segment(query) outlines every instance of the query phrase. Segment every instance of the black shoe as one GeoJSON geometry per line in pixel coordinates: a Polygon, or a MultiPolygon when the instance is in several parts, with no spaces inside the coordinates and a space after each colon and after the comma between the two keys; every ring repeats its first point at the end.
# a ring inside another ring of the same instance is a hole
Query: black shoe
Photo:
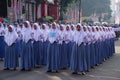
{"type": "Polygon", "coordinates": [[[47,72],[52,72],[52,70],[47,70],[47,72]]]}
{"type": "Polygon", "coordinates": [[[93,69],[94,69],[94,66],[90,67],[93,69]]]}
{"type": "Polygon", "coordinates": [[[58,71],[54,71],[57,73],[58,73],[58,71]]]}
{"type": "Polygon", "coordinates": [[[22,70],[21,68],[21,71],[25,71],[24,67],[22,70]]]}
{"type": "Polygon", "coordinates": [[[0,58],[0,61],[4,61],[3,58],[0,58]]]}
{"type": "Polygon", "coordinates": [[[86,72],[91,72],[88,70],[86,70],[86,72]]]}
{"type": "Polygon", "coordinates": [[[4,70],[9,70],[9,68],[5,68],[4,70]]]}
{"type": "Polygon", "coordinates": [[[12,69],[15,71],[16,69],[17,68],[12,69]]]}
{"type": "Polygon", "coordinates": [[[29,71],[31,71],[31,69],[26,70],[29,71]]]}
{"type": "Polygon", "coordinates": [[[103,62],[99,63],[102,64],[102,63],[103,62]]]}
{"type": "Polygon", "coordinates": [[[63,67],[65,68],[62,68],[62,70],[66,70],[68,68],[63,67]]]}
{"type": "Polygon", "coordinates": [[[79,74],[76,72],[72,72],[72,74],[79,74]]]}
{"type": "Polygon", "coordinates": [[[99,66],[99,64],[94,65],[97,66],[99,66]]]}

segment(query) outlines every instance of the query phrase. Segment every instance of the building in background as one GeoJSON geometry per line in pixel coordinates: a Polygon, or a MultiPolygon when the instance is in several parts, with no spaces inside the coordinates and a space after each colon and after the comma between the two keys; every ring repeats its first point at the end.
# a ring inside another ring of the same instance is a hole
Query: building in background
{"type": "Polygon", "coordinates": [[[43,17],[48,16],[52,16],[56,19],[60,18],[59,17],[59,10],[58,1],[56,0],[55,1],[51,0],[0,0],[0,17],[8,18],[11,22],[16,21],[23,21],[27,20],[32,21],[36,21],[43,18],[43,17]]]}
{"type": "Polygon", "coordinates": [[[66,16],[68,24],[69,23],[77,23],[82,22],[82,10],[79,6],[79,1],[77,2],[73,2],[73,4],[69,4],[67,8],[66,16]],[[79,12],[79,10],[80,10],[80,11],[79,12]],[[79,20],[79,18],[80,18],[80,19],[79,20]]]}

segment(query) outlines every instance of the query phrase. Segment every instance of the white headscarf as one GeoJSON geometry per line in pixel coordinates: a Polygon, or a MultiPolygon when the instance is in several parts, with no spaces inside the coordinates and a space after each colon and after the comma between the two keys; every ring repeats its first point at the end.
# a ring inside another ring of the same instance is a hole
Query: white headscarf
{"type": "Polygon", "coordinates": [[[91,44],[92,42],[92,28],[89,26],[85,26],[86,28],[86,33],[87,35],[86,36],[87,40],[86,40],[88,44],[91,44]],[[89,28],[89,29],[88,30],[88,28],[89,28]]]}
{"type": "Polygon", "coordinates": [[[60,26],[63,27],[63,31],[60,30],[60,27],[59,28],[58,35],[59,33],[59,44],[63,44],[62,43],[64,40],[64,25],[62,23],[60,26]]]}
{"type": "Polygon", "coordinates": [[[104,37],[103,38],[104,33],[101,26],[99,26],[99,30],[100,40],[101,41],[105,40],[103,39],[104,37]],[[101,31],[100,29],[101,27],[101,31]]]}
{"type": "Polygon", "coordinates": [[[74,25],[72,24],[70,28],[70,30],[71,40],[69,41],[73,41],[75,35],[76,25],[74,25]],[[71,29],[72,25],[74,29],[74,30],[71,29]]]}
{"type": "MultiPolygon", "coordinates": [[[[41,24],[44,25],[45,29],[43,29],[41,28],[40,32],[41,30],[41,34],[40,41],[45,42],[47,41],[49,32],[51,30],[47,29],[47,25],[45,24],[41,24]]],[[[41,27],[42,27],[42,26],[41,25],[41,27]]]]}
{"type": "Polygon", "coordinates": [[[38,23],[34,23],[33,26],[34,39],[36,41],[40,40],[39,39],[40,33],[41,35],[40,29],[40,25],[39,27],[38,23]],[[37,29],[35,31],[34,27],[36,24],[37,29]]]}
{"type": "Polygon", "coordinates": [[[22,40],[23,36],[23,28],[20,27],[19,24],[16,24],[16,28],[14,25],[14,28],[18,35],[18,40],[22,40]]]}
{"type": "Polygon", "coordinates": [[[105,41],[107,34],[106,36],[106,31],[104,30],[105,28],[103,25],[102,30],[103,34],[102,32],[103,36],[101,37],[103,37],[103,41],[105,41]],[[104,28],[104,29],[103,30],[103,28],[104,28]]]}
{"type": "Polygon", "coordinates": [[[97,27],[99,26],[95,26],[95,34],[97,42],[99,39],[100,41],[100,35],[99,30],[98,32],[96,28],[100,29],[97,27]]]}
{"type": "MultiPolygon", "coordinates": [[[[48,41],[49,39],[50,43],[55,43],[53,42],[58,41],[58,37],[59,37],[57,29],[52,29],[51,27],[48,37],[48,41]]],[[[53,23],[56,27],[57,27],[57,25],[53,23]]]]}
{"type": "MultiPolygon", "coordinates": [[[[78,27],[79,25],[81,30],[79,32],[78,30],[75,31],[74,42],[76,42],[76,43],[79,47],[83,41],[84,43],[84,35],[83,28],[84,27],[80,26],[80,24],[77,24],[78,27]]],[[[75,28],[77,29],[77,27],[75,28]]]]}
{"type": "Polygon", "coordinates": [[[23,29],[23,41],[27,43],[29,40],[33,38],[32,34],[32,30],[30,24],[30,22],[28,21],[26,21],[28,27],[26,28],[25,26],[23,29]]]}
{"type": "Polygon", "coordinates": [[[64,34],[64,39],[66,44],[68,44],[71,40],[70,27],[70,25],[66,25],[65,27],[64,34]],[[69,30],[67,32],[66,28],[69,27],[69,30]]]}
{"type": "Polygon", "coordinates": [[[96,42],[95,33],[95,27],[93,26],[90,28],[94,29],[94,33],[92,29],[91,35],[92,43],[95,43],[96,42]]]}
{"type": "Polygon", "coordinates": [[[12,32],[7,31],[7,33],[5,35],[5,41],[9,47],[10,46],[14,43],[15,43],[15,42],[18,38],[18,36],[12,25],[8,26],[12,28],[12,32]]]}

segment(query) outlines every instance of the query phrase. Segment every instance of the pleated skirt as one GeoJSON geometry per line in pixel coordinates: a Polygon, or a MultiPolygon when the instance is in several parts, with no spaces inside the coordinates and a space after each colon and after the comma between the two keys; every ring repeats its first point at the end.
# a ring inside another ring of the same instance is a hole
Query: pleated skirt
{"type": "Polygon", "coordinates": [[[38,42],[34,42],[33,45],[34,53],[34,57],[35,65],[40,67],[42,64],[42,46],[43,48],[42,43],[41,41],[36,41],[38,42]]]}
{"type": "Polygon", "coordinates": [[[47,52],[47,65],[46,66],[47,70],[51,70],[54,71],[55,69],[55,71],[60,69],[59,66],[60,66],[60,62],[59,51],[59,44],[56,42],[52,43],[53,44],[49,43],[48,45],[47,52]]]}
{"type": "Polygon", "coordinates": [[[4,65],[5,68],[14,68],[18,67],[19,63],[18,59],[19,57],[17,53],[17,44],[13,43],[15,44],[13,44],[10,46],[6,46],[5,50],[5,54],[4,65]]]}
{"type": "Polygon", "coordinates": [[[85,50],[86,60],[87,68],[86,69],[88,72],[91,67],[90,64],[90,57],[91,53],[90,52],[90,44],[86,44],[85,46],[85,50]]]}
{"type": "Polygon", "coordinates": [[[22,40],[21,40],[17,42],[17,52],[20,58],[22,51],[22,40]]]}
{"type": "Polygon", "coordinates": [[[42,55],[42,64],[45,65],[47,64],[47,52],[49,41],[45,41],[47,42],[42,42],[40,46],[41,46],[41,50],[40,48],[42,55]]]}
{"type": "Polygon", "coordinates": [[[83,72],[85,72],[87,69],[87,64],[85,50],[85,45],[83,43],[79,46],[78,47],[76,43],[74,43],[72,50],[71,58],[70,65],[70,69],[74,72],[80,72],[78,71],[83,72]]]}
{"type": "Polygon", "coordinates": [[[65,43],[64,42],[61,44],[59,44],[59,51],[60,63],[60,68],[67,68],[68,66],[68,55],[66,51],[67,47],[65,43]]]}
{"type": "Polygon", "coordinates": [[[35,64],[35,60],[34,62],[35,58],[34,60],[34,54],[33,43],[30,41],[26,42],[28,43],[23,42],[22,45],[22,51],[20,61],[21,59],[21,69],[24,69],[22,68],[26,69],[30,69],[34,68],[35,64]]]}

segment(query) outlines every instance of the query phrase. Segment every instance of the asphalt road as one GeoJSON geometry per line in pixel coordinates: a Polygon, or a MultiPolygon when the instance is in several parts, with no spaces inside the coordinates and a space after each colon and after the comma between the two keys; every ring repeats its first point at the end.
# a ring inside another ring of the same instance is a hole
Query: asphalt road
{"type": "Polygon", "coordinates": [[[85,76],[79,75],[72,75],[69,69],[67,70],[63,70],[58,73],[46,73],[46,70],[44,65],[42,68],[33,70],[34,71],[26,72],[22,72],[18,70],[16,71],[4,71],[3,68],[3,62],[0,62],[0,80],[120,80],[120,40],[118,41],[116,41],[116,54],[112,57],[106,61],[102,64],[96,67],[94,68],[96,69],[91,69],[90,72],[88,72],[85,76]]]}

